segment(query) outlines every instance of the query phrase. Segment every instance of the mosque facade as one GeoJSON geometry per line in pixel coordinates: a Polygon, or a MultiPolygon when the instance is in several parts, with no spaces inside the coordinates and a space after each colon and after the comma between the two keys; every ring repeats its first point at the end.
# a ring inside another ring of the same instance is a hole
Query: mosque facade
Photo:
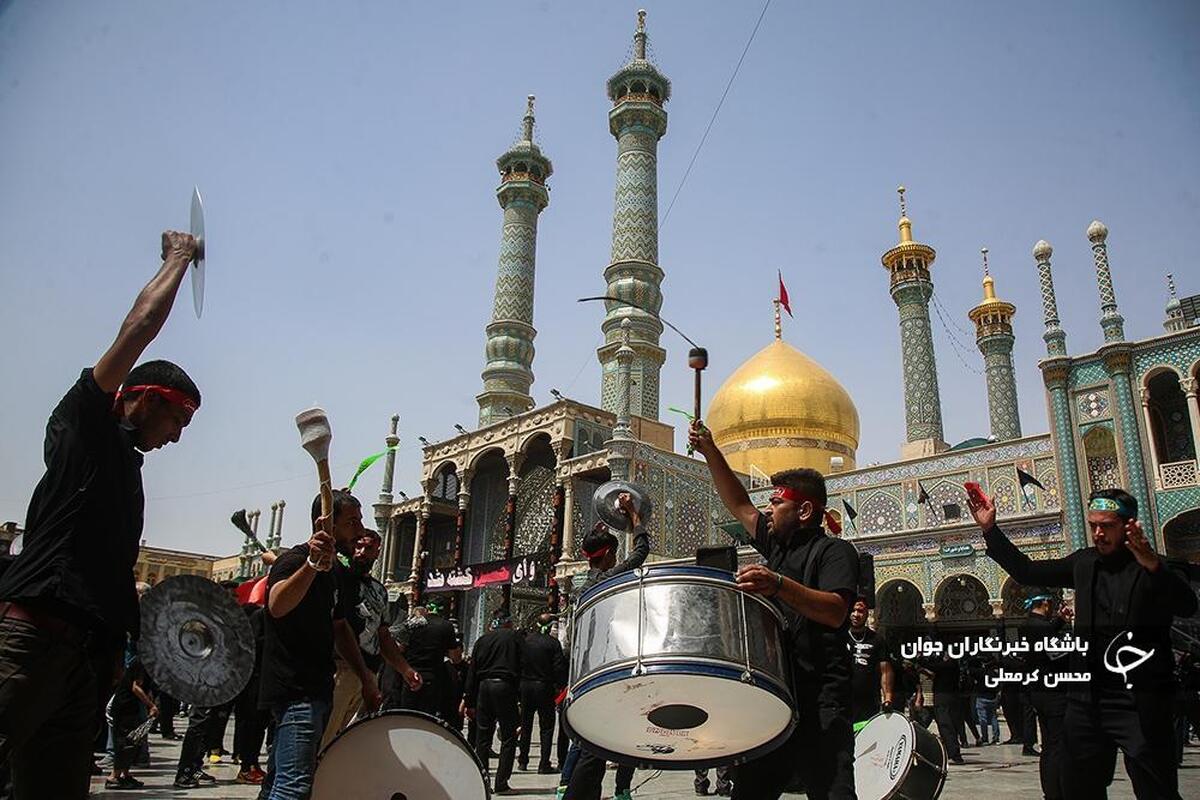
{"type": "MultiPolygon", "coordinates": [[[[1091,489],[1122,485],[1138,497],[1146,530],[1159,552],[1200,562],[1200,486],[1196,446],[1200,439],[1200,329],[1183,311],[1172,284],[1163,335],[1127,342],[1112,285],[1105,227],[1097,222],[1086,230],[1096,270],[1105,343],[1097,352],[1071,356],[1057,316],[1049,243],[1036,243],[1032,270],[1041,285],[1047,356],[1041,361],[1050,431],[1023,436],[1018,411],[1012,350],[1014,305],[1001,299],[986,266],[982,301],[967,313],[976,330],[985,377],[992,435],[950,447],[945,440],[929,305],[933,290],[935,249],[915,239],[902,188],[898,242],[880,257],[897,308],[906,436],[896,463],[858,466],[859,416],[852,399],[834,376],[779,335],[732,373],[714,395],[706,416],[715,440],[760,503],[768,496],[772,471],[806,465],[827,474],[830,508],[843,524],[842,535],[873,559],[877,624],[988,627],[1023,614],[1019,607],[1027,589],[1016,586],[991,562],[967,509],[964,482],[975,481],[996,498],[1001,524],[1021,549],[1037,559],[1059,557],[1087,544],[1083,506],[1091,489]]],[[[518,619],[564,604],[583,579],[578,543],[596,520],[592,493],[611,477],[644,485],[652,502],[652,560],[690,558],[701,544],[727,543],[734,524],[715,495],[705,463],[674,450],[675,430],[659,420],[659,373],[668,356],[660,341],[663,269],[658,262],[657,151],[666,131],[671,82],[646,56],[645,12],[639,12],[631,60],[607,81],[609,128],[618,144],[611,257],[604,274],[607,297],[598,406],[560,395],[541,407],[532,399],[536,238],[540,214],[549,204],[550,160],[534,141],[534,102],[529,97],[521,139],[497,159],[502,230],[492,317],[487,326],[478,427],[441,442],[423,442],[420,492],[393,493],[394,451],[389,453],[374,516],[385,542],[378,572],[399,604],[412,604],[442,590],[468,641],[481,634],[490,611],[505,604],[518,619]],[[522,579],[494,588],[449,591],[442,579],[472,565],[512,562],[523,558],[522,579]]],[[[387,445],[400,441],[394,417],[387,445]]]]}

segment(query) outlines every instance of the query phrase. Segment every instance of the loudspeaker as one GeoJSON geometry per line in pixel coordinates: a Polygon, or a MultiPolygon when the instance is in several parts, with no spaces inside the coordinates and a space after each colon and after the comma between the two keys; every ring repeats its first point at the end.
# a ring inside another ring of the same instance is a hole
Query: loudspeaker
{"type": "Polygon", "coordinates": [[[865,598],[869,609],[875,609],[875,597],[876,591],[875,584],[874,561],[873,555],[866,553],[859,553],[859,571],[858,594],[865,598]]]}
{"type": "Polygon", "coordinates": [[[701,547],[696,550],[695,562],[697,566],[703,566],[716,568],[736,573],[738,567],[737,550],[734,546],[709,545],[701,547]]]}

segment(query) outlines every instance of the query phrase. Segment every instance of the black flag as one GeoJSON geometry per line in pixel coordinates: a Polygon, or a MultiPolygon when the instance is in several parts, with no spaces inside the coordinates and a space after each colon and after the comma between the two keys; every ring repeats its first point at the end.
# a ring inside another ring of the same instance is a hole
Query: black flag
{"type": "Polygon", "coordinates": [[[855,520],[857,516],[856,510],[849,504],[847,500],[843,499],[842,502],[848,518],[851,521],[855,520]]]}
{"type": "Polygon", "coordinates": [[[919,492],[918,503],[923,504],[929,500],[929,495],[919,480],[918,483],[919,492]]]}
{"type": "Polygon", "coordinates": [[[1033,485],[1045,491],[1045,488],[1041,482],[1034,476],[1022,470],[1018,467],[1016,470],[1019,483],[1022,489],[1029,485],[1033,485]]]}

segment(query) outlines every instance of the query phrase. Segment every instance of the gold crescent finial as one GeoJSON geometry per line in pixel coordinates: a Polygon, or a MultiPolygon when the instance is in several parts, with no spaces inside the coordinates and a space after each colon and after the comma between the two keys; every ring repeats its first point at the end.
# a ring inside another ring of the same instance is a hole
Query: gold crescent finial
{"type": "Polygon", "coordinates": [[[985,277],[989,276],[988,254],[989,250],[984,246],[980,251],[982,255],[983,269],[985,277]]]}
{"type": "Polygon", "coordinates": [[[644,33],[645,29],[645,20],[647,12],[643,9],[639,9],[637,13],[638,19],[638,33],[644,33]]]}
{"type": "Polygon", "coordinates": [[[902,218],[906,216],[905,187],[901,184],[897,189],[899,196],[900,210],[902,218]]]}

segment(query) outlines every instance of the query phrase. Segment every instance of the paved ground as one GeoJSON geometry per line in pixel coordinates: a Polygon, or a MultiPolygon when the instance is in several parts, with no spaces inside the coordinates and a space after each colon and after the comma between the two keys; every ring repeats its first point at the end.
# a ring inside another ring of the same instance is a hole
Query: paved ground
{"type": "MultiPolygon", "coordinates": [[[[965,765],[952,765],[942,797],[951,800],[977,800],[982,797],[1030,800],[1040,797],[1036,759],[1023,757],[1017,745],[964,749],[965,765]]],[[[257,797],[257,787],[234,784],[237,768],[228,762],[209,766],[209,771],[220,781],[211,787],[186,791],[175,790],[171,787],[180,742],[169,742],[152,735],[151,766],[134,769],[134,775],[147,783],[147,788],[134,791],[105,791],[102,777],[93,782],[93,797],[114,800],[121,797],[250,800],[257,797]]],[[[691,773],[639,771],[634,778],[635,798],[694,798],[691,773]]],[[[516,796],[528,800],[545,800],[554,796],[556,777],[517,772],[510,783],[522,793],[516,796]]],[[[1180,773],[1181,797],[1200,797],[1200,745],[1186,748],[1184,766],[1180,773]]],[[[1129,782],[1120,765],[1109,796],[1115,800],[1133,797],[1129,782]]],[[[605,797],[611,797],[613,774],[611,769],[605,783],[605,797]]],[[[348,795],[336,800],[351,800],[348,795]]],[[[536,763],[536,751],[531,760],[536,763]]]]}

